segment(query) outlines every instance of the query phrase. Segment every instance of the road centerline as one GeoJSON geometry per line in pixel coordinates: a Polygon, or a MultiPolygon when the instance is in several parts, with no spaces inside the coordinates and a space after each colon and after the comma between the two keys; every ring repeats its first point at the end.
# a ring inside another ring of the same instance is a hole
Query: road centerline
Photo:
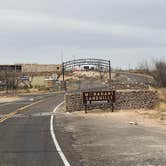
{"type": "Polygon", "coordinates": [[[37,101],[27,105],[19,108],[16,110],[4,115],[1,119],[0,117],[0,123],[2,123],[6,120],[12,117],[17,114],[17,113],[26,109],[32,106],[42,102],[46,100],[47,99],[43,99],[38,101],[37,101]]]}

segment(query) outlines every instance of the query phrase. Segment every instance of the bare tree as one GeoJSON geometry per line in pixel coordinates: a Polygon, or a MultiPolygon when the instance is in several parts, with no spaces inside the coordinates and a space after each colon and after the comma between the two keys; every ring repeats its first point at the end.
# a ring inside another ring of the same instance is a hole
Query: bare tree
{"type": "Polygon", "coordinates": [[[138,68],[139,70],[144,72],[145,73],[150,75],[153,76],[154,80],[156,81],[156,85],[159,87],[166,87],[166,62],[163,60],[153,60],[153,64],[151,64],[151,65],[146,62],[140,64],[138,68]]]}
{"type": "Polygon", "coordinates": [[[151,72],[153,76],[156,81],[158,86],[161,87],[166,87],[166,62],[159,60],[161,61],[155,61],[155,67],[154,71],[151,72]]]}
{"type": "Polygon", "coordinates": [[[150,66],[148,62],[146,61],[143,62],[138,65],[138,70],[143,73],[148,74],[150,74],[150,66]]]}

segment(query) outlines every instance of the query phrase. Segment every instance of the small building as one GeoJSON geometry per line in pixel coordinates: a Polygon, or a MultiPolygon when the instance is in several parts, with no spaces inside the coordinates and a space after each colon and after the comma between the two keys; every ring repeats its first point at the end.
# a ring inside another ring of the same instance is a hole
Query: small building
{"type": "Polygon", "coordinates": [[[59,64],[21,64],[22,68],[22,72],[25,73],[38,73],[53,72],[60,72],[61,70],[61,65],[59,64]]]}
{"type": "Polygon", "coordinates": [[[53,73],[57,72],[61,72],[61,64],[15,64],[11,65],[0,65],[0,72],[4,71],[13,72],[28,73],[44,73],[49,72],[53,73]]]}
{"type": "Polygon", "coordinates": [[[0,65],[0,72],[22,72],[22,65],[18,65],[14,64],[16,65],[0,65]]]}

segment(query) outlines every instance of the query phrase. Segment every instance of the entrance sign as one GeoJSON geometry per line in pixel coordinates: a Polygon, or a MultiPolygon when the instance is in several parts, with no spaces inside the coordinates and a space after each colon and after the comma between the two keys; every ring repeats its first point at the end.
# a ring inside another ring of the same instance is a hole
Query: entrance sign
{"type": "Polygon", "coordinates": [[[90,92],[83,92],[83,103],[85,107],[85,113],[87,113],[87,105],[93,103],[91,102],[95,102],[95,103],[99,101],[101,102],[105,102],[103,101],[110,103],[112,108],[112,113],[114,109],[115,97],[115,91],[92,91],[90,92]]]}

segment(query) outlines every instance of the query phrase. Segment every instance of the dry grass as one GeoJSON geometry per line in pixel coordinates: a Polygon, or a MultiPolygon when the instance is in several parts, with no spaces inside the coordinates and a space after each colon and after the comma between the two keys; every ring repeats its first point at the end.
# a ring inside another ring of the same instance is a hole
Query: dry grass
{"type": "Polygon", "coordinates": [[[166,88],[161,88],[163,89],[157,89],[158,93],[159,93],[159,97],[160,101],[159,105],[156,109],[152,110],[138,110],[135,112],[137,112],[145,117],[152,118],[150,119],[155,119],[165,124],[166,124],[166,88]]]}
{"type": "Polygon", "coordinates": [[[166,88],[160,88],[162,89],[158,89],[159,94],[161,102],[162,102],[166,103],[166,88]]]}
{"type": "Polygon", "coordinates": [[[158,89],[160,101],[159,110],[161,111],[165,111],[166,113],[166,88],[161,88],[163,89],[158,89]]]}
{"type": "Polygon", "coordinates": [[[3,96],[5,97],[0,97],[0,103],[13,102],[20,100],[20,97],[15,97],[3,96]]]}
{"type": "Polygon", "coordinates": [[[156,117],[160,120],[164,122],[166,122],[166,88],[160,88],[162,89],[158,89],[159,96],[160,102],[159,107],[155,110],[157,110],[156,117]]]}

